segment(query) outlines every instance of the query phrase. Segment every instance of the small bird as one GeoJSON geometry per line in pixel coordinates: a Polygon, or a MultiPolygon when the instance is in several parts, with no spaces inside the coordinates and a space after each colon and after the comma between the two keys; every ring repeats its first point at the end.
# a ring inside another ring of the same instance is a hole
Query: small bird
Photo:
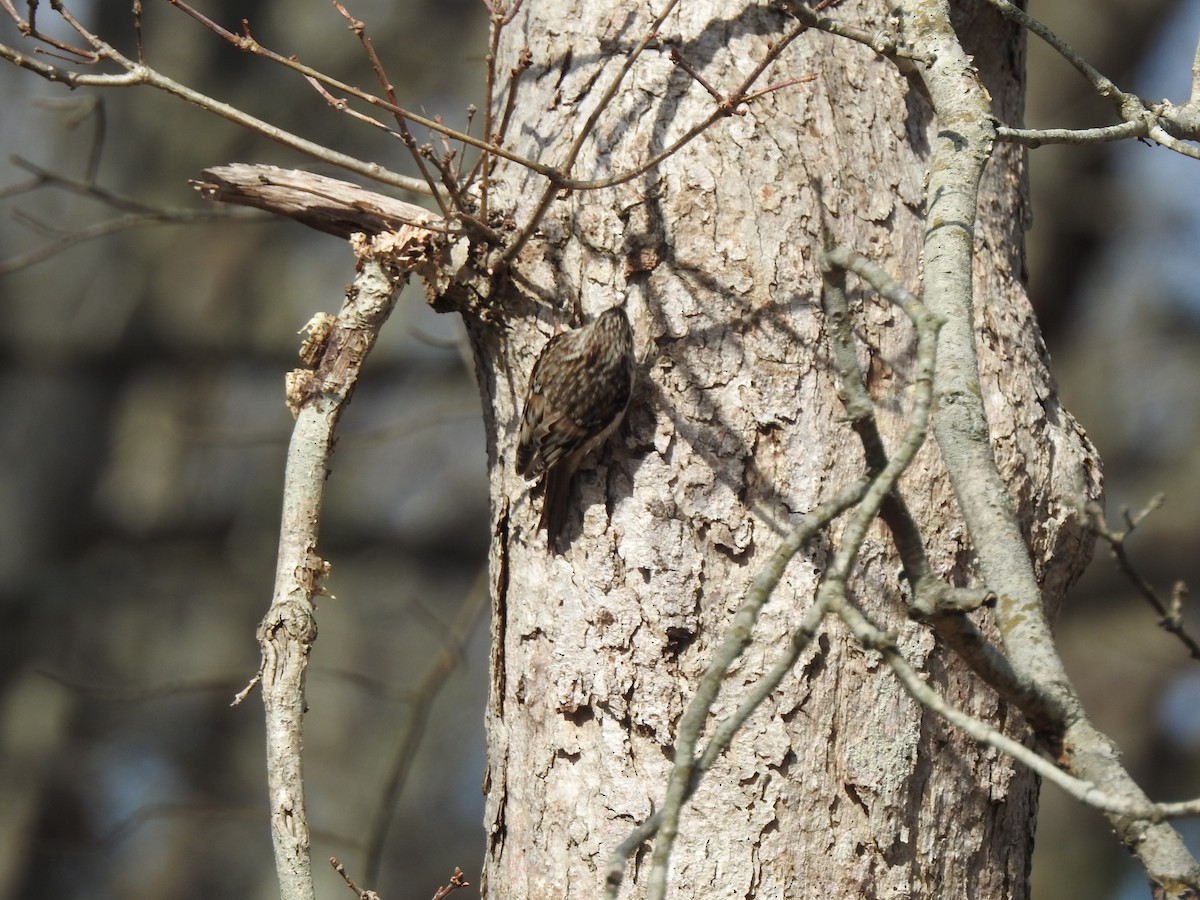
{"type": "Polygon", "coordinates": [[[632,330],[623,307],[608,308],[591,323],[551,338],[534,364],[525,397],[516,457],[516,472],[530,480],[543,477],[545,487],[540,527],[546,529],[548,547],[553,550],[566,518],[571,481],[582,460],[619,426],[631,395],[635,364],[632,330]]]}

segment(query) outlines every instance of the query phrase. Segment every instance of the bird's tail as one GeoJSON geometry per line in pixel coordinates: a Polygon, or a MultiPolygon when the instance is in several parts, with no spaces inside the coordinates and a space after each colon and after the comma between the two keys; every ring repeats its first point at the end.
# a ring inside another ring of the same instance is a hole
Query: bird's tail
{"type": "Polygon", "coordinates": [[[539,527],[544,528],[547,534],[547,548],[550,553],[557,553],[557,543],[568,514],[570,490],[573,472],[569,466],[558,465],[550,468],[546,473],[545,478],[542,512],[539,527]]]}

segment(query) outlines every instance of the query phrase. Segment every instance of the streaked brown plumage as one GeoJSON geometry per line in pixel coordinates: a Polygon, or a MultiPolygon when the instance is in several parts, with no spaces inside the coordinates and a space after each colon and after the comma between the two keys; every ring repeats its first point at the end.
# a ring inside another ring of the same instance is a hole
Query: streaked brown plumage
{"type": "Polygon", "coordinates": [[[612,433],[620,423],[630,397],[635,365],[632,330],[622,307],[613,307],[600,314],[592,323],[551,338],[533,366],[525,399],[516,457],[516,471],[528,479],[543,478],[545,487],[540,527],[546,529],[548,545],[553,550],[566,518],[571,480],[583,459],[612,433]]]}

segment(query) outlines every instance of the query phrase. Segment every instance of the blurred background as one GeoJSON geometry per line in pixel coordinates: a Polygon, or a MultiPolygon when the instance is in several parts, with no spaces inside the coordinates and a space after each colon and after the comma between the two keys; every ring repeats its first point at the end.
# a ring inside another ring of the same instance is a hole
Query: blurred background
{"type": "MultiPolygon", "coordinates": [[[[38,262],[39,251],[124,215],[63,183],[43,183],[28,164],[159,208],[212,213],[183,181],[209,165],[238,161],[321,167],[152,90],[73,93],[0,65],[0,388],[7,411],[0,435],[0,898],[277,897],[266,818],[261,702],[228,706],[259,663],[254,630],[271,597],[284,453],[292,421],[282,402],[283,373],[297,365],[298,330],[316,311],[335,311],[352,271],[345,245],[292,223],[238,215],[237,221],[145,226],[69,246],[38,262]]],[[[483,707],[487,673],[487,605],[482,575],[488,536],[484,447],[478,400],[456,320],[429,312],[416,288],[399,302],[344,419],[327,495],[321,552],[334,564],[309,681],[306,770],[320,895],[347,890],[322,860],[339,855],[357,880],[392,900],[430,897],[458,865],[477,883],[482,850],[483,707]]],[[[1131,538],[1130,551],[1146,577],[1166,593],[1177,578],[1200,585],[1200,164],[1151,145],[1129,143],[1095,148],[1047,147],[1030,152],[1034,216],[1029,242],[1031,288],[1065,399],[1105,457],[1110,517],[1166,491],[1168,501],[1131,538]]],[[[1100,552],[1058,622],[1066,662],[1098,724],[1118,740],[1134,773],[1156,798],[1200,795],[1200,670],[1100,552]]],[[[297,76],[240,54],[164,3],[145,5],[148,58],[178,80],[342,151],[408,171],[404,149],[360,127],[297,86],[297,76]]],[[[468,104],[482,105],[486,24],[480,0],[355,0],[404,103],[464,128],[468,104]]],[[[1035,0],[1030,8],[1121,86],[1150,99],[1186,99],[1200,23],[1200,0],[1035,0]]],[[[1045,789],[1033,873],[1038,898],[1147,898],[1149,893],[1101,818],[1045,789]]],[[[245,17],[259,42],[354,84],[374,86],[357,41],[329,4],[204,0],[203,12],[232,29],[245,17]]],[[[1029,126],[1083,126],[1112,122],[1110,112],[1064,62],[1030,40],[1029,126]]],[[[128,53],[134,49],[126,4],[76,2],[74,11],[128,53]]],[[[15,28],[1,24],[0,41],[17,44],[15,28]]]]}

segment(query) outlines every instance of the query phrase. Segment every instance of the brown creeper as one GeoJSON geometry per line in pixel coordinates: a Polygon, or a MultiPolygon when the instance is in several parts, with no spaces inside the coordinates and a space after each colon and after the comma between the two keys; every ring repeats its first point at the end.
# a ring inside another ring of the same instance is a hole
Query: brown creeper
{"type": "Polygon", "coordinates": [[[523,409],[516,459],[516,471],[530,480],[544,475],[545,492],[539,528],[546,528],[548,547],[553,550],[566,517],[571,480],[580,463],[592,449],[601,445],[620,423],[630,398],[635,364],[632,331],[625,311],[615,306],[601,313],[592,323],[552,337],[541,352],[532,369],[523,409]]]}

